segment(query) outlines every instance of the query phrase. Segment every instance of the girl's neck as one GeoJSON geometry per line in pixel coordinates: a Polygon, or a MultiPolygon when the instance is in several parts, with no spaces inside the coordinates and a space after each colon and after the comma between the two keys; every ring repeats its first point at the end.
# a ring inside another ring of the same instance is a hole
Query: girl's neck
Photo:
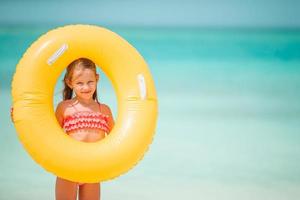
{"type": "Polygon", "coordinates": [[[90,98],[92,99],[83,99],[77,96],[75,98],[78,102],[84,106],[88,106],[94,103],[95,102],[94,99],[90,98]]]}

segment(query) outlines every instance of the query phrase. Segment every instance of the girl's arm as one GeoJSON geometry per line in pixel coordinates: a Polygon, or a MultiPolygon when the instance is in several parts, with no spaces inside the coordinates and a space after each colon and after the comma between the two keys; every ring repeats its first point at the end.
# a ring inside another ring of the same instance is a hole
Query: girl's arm
{"type": "Polygon", "coordinates": [[[104,105],[106,112],[107,115],[109,116],[108,121],[109,131],[111,131],[113,129],[114,125],[114,121],[113,116],[111,110],[107,105],[103,104],[101,105],[104,105]]]}
{"type": "Polygon", "coordinates": [[[114,121],[112,113],[109,107],[108,109],[109,113],[108,111],[109,115],[108,123],[110,131],[113,129],[114,125],[114,121]]]}
{"type": "Polygon", "coordinates": [[[59,103],[56,109],[55,114],[56,118],[58,122],[61,127],[63,126],[63,121],[64,117],[63,112],[64,107],[62,103],[59,103]]]}

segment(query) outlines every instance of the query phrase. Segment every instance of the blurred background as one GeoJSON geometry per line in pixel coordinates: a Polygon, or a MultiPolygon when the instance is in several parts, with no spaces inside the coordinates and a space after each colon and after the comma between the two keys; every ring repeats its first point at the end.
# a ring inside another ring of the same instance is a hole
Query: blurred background
{"type": "MultiPolygon", "coordinates": [[[[117,33],[131,43],[143,56],[148,64],[156,85],[159,103],[159,119],[153,143],[142,161],[129,172],[118,178],[102,184],[102,199],[129,199],[160,200],[164,199],[247,200],[298,200],[300,196],[300,29],[300,2],[296,0],[254,0],[250,1],[226,0],[146,1],[140,0],[92,0],[82,1],[76,0],[28,1],[14,0],[0,0],[0,7],[0,128],[0,200],[54,199],[55,175],[46,171],[32,160],[19,141],[14,127],[10,120],[9,111],[11,104],[11,81],[18,62],[30,44],[43,34],[52,29],[69,24],[91,24],[105,27],[117,33]]],[[[111,106],[115,117],[117,113],[115,94],[107,77],[99,70],[102,78],[99,87],[99,97],[101,101],[111,106]]],[[[57,82],[54,98],[54,108],[61,99],[62,81],[57,82]]]]}

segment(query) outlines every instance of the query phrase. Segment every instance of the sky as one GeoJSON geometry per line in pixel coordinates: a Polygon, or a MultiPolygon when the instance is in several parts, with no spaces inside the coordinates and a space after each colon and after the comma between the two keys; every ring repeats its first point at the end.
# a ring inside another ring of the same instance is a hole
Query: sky
{"type": "Polygon", "coordinates": [[[71,0],[0,0],[0,25],[54,24],[75,23],[98,23],[115,26],[160,26],[215,27],[277,27],[300,28],[300,1],[296,0],[196,0],[114,0],[89,0],[85,1],[71,0]]]}

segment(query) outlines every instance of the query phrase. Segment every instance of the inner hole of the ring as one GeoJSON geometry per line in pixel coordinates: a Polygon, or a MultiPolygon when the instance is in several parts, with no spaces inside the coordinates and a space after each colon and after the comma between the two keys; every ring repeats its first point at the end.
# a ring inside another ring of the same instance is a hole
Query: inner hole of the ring
{"type": "MultiPolygon", "coordinates": [[[[116,120],[117,112],[117,104],[115,92],[111,83],[111,82],[99,65],[96,68],[96,72],[99,76],[99,79],[97,85],[97,96],[98,100],[101,105],[103,104],[107,105],[110,109],[112,113],[113,119],[116,120]]],[[[103,132],[100,130],[99,132],[95,129],[87,129],[83,128],[75,131],[69,132],[69,134],[63,129],[65,134],[69,135],[71,138],[84,142],[96,142],[100,140],[105,138],[106,137],[108,137],[109,133],[105,133],[105,134],[104,138],[103,137],[103,132]],[[97,136],[97,132],[102,135],[102,136],[97,136]]],[[[53,100],[54,104],[54,111],[56,111],[58,104],[63,101],[64,82],[64,77],[66,72],[66,68],[61,74],[56,84],[54,94],[53,100]]],[[[73,91],[72,99],[76,96],[75,92],[73,91]]],[[[100,112],[102,107],[100,105],[100,112]]]]}

